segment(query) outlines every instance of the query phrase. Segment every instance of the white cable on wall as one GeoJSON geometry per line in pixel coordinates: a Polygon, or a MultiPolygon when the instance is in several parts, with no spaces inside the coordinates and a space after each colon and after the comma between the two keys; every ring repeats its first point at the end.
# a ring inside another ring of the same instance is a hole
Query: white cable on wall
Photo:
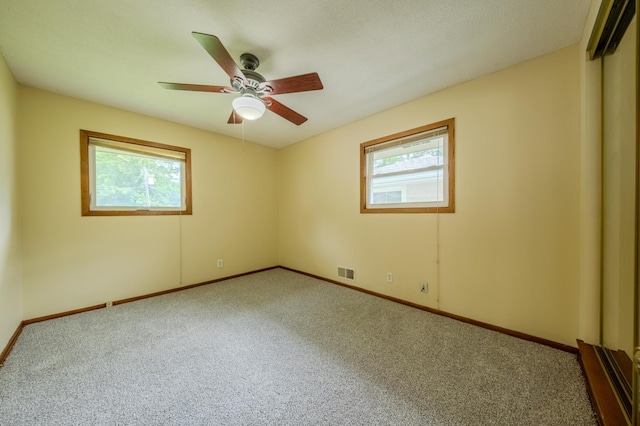
{"type": "Polygon", "coordinates": [[[183,234],[182,213],[181,215],[182,210],[180,208],[179,213],[179,268],[179,286],[183,286],[183,234]]]}
{"type": "Polygon", "coordinates": [[[440,231],[439,220],[440,212],[439,214],[439,207],[436,213],[436,308],[440,310],[440,231]]]}
{"type": "MultiPolygon", "coordinates": [[[[440,230],[439,219],[440,217],[439,204],[436,208],[436,307],[439,311],[440,307],[440,230]]],[[[437,189],[438,192],[440,191],[440,182],[438,182],[437,189]]],[[[442,194],[438,193],[438,195],[437,199],[439,200],[442,194]]],[[[441,176],[444,176],[444,168],[443,172],[441,176]]],[[[441,179],[439,175],[438,180],[441,179]]],[[[443,181],[441,185],[444,185],[443,181]]]]}

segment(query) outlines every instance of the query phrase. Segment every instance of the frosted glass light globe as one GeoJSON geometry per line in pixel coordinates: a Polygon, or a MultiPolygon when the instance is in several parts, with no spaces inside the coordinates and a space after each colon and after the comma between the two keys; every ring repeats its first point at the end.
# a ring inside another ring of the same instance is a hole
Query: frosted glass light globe
{"type": "Polygon", "coordinates": [[[265,107],[264,103],[260,100],[252,96],[245,95],[235,98],[232,103],[234,110],[243,118],[249,120],[254,120],[259,118],[263,115],[265,111],[265,107]]]}

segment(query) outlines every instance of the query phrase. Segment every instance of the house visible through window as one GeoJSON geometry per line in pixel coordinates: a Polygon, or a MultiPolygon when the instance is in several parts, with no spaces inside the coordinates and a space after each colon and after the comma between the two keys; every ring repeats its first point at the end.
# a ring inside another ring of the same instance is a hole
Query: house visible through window
{"type": "Polygon", "coordinates": [[[405,191],[401,189],[395,190],[385,190],[383,186],[381,185],[376,188],[373,188],[372,198],[373,204],[379,204],[400,203],[404,201],[407,197],[403,197],[405,191]]]}
{"type": "Polygon", "coordinates": [[[361,212],[454,212],[454,118],[361,144],[361,212]]]}
{"type": "Polygon", "coordinates": [[[170,214],[191,214],[190,149],[81,130],[81,165],[82,215],[147,215],[170,214]]]}

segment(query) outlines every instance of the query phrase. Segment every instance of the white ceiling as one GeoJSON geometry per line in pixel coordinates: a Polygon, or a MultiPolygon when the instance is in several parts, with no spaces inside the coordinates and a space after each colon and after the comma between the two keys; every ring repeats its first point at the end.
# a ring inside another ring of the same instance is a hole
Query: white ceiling
{"type": "Polygon", "coordinates": [[[191,35],[192,30],[218,36],[236,62],[243,51],[255,54],[262,61],[257,71],[270,80],[317,71],[324,85],[324,90],[275,96],[277,100],[309,118],[299,127],[268,111],[259,121],[244,121],[245,139],[278,149],[433,92],[579,42],[592,0],[274,0],[270,1],[242,0],[0,0],[0,52],[21,84],[145,114],[240,138],[243,125],[226,125],[234,95],[165,90],[156,82],[160,81],[228,86],[230,79],[191,35]]]}

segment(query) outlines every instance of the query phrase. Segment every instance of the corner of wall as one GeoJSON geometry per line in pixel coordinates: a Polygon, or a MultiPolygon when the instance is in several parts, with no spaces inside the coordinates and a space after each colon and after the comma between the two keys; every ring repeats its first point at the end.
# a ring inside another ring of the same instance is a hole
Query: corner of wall
{"type": "Polygon", "coordinates": [[[4,59],[0,55],[0,351],[9,343],[20,324],[22,319],[22,297],[20,235],[18,207],[17,160],[17,149],[18,139],[16,134],[18,85],[12,73],[4,59]]]}

